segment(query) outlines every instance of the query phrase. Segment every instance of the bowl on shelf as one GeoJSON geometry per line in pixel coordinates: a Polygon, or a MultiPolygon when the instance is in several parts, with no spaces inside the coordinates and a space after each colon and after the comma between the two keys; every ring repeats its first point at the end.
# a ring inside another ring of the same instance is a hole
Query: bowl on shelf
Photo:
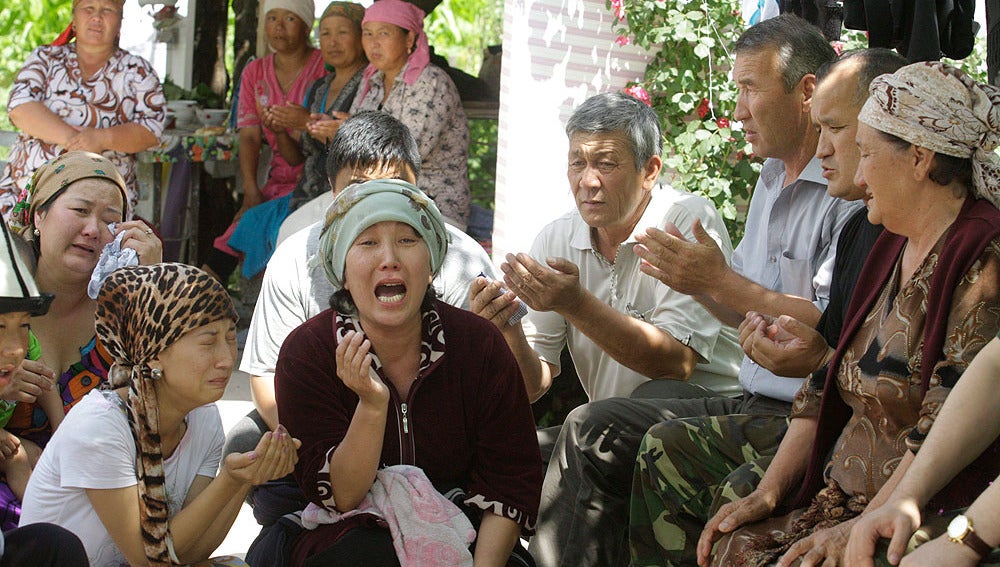
{"type": "Polygon", "coordinates": [[[198,109],[196,112],[198,119],[203,126],[222,126],[226,124],[230,111],[227,109],[198,109]]]}
{"type": "Polygon", "coordinates": [[[166,107],[169,112],[172,112],[176,119],[175,124],[175,128],[197,127],[197,120],[196,115],[197,105],[196,101],[190,100],[172,100],[166,102],[166,107]]]}

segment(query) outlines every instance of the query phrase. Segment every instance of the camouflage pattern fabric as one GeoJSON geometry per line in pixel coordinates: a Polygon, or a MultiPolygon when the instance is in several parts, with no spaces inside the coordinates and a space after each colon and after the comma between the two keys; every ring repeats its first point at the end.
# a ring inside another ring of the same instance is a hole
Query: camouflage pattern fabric
{"type": "Polygon", "coordinates": [[[696,544],[705,523],[723,504],[745,496],[754,490],[774,455],[788,425],[787,417],[756,415],[729,415],[713,417],[698,417],[670,420],[650,428],[642,440],[633,477],[629,533],[633,567],[694,565],[696,560],[696,544]]]}

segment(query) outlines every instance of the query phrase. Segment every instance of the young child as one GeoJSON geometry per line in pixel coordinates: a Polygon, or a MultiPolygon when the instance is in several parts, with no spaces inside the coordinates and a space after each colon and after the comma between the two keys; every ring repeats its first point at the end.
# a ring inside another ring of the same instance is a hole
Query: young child
{"type": "MultiPolygon", "coordinates": [[[[36,361],[40,356],[40,348],[30,329],[31,317],[45,315],[53,296],[39,292],[29,270],[19,254],[14,241],[5,223],[1,221],[2,233],[0,238],[0,299],[0,395],[14,396],[15,392],[8,392],[9,387],[25,358],[36,361]]],[[[16,436],[5,429],[0,429],[0,472],[5,475],[7,484],[18,498],[22,499],[31,472],[42,450],[34,443],[16,436]]],[[[37,399],[55,429],[64,417],[63,404],[55,387],[44,391],[37,399]]],[[[17,401],[0,398],[0,428],[5,427],[13,412],[17,401]]]]}

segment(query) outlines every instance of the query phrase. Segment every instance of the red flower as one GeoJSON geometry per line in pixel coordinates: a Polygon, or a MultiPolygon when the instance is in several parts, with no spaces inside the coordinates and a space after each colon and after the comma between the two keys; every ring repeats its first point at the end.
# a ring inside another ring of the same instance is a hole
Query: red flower
{"type": "Polygon", "coordinates": [[[716,123],[719,128],[729,128],[730,126],[730,122],[728,118],[723,117],[716,119],[716,123]]]}
{"type": "Polygon", "coordinates": [[[625,13],[624,0],[609,0],[614,10],[616,16],[619,21],[622,22],[625,20],[626,15],[625,13]]]}
{"type": "Polygon", "coordinates": [[[699,105],[697,109],[697,113],[700,118],[704,119],[708,114],[710,110],[709,101],[707,98],[703,98],[699,105]]]}
{"type": "Polygon", "coordinates": [[[624,35],[620,35],[616,38],[615,42],[620,46],[626,46],[632,43],[629,37],[624,35]]]}
{"type": "Polygon", "coordinates": [[[638,85],[634,85],[629,87],[624,90],[625,93],[643,102],[649,106],[651,106],[651,99],[647,91],[642,87],[638,85]]]}
{"type": "Polygon", "coordinates": [[[839,41],[831,41],[831,45],[835,51],[838,56],[842,55],[845,47],[845,42],[839,41]]]}

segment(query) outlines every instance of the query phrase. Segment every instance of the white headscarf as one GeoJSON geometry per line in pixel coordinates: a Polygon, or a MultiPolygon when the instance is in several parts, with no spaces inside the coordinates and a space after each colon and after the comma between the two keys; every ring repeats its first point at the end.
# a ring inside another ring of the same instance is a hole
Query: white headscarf
{"type": "Polygon", "coordinates": [[[266,17],[268,12],[274,9],[283,9],[292,12],[305,22],[310,31],[313,26],[315,18],[315,5],[313,0],[266,0],[264,3],[264,8],[261,15],[266,17]]]}

